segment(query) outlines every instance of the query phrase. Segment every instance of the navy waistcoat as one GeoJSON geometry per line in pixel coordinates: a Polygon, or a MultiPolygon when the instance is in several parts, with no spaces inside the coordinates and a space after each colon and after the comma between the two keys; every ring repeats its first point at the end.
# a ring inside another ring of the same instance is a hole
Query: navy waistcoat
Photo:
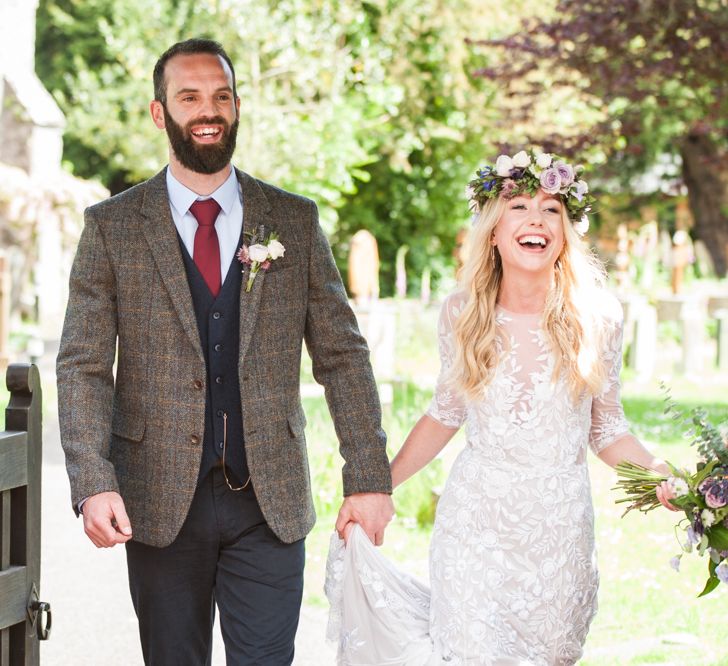
{"type": "Polygon", "coordinates": [[[223,451],[224,425],[223,414],[227,414],[227,442],[225,460],[231,483],[238,486],[249,478],[244,446],[240,389],[238,373],[239,345],[240,297],[242,278],[241,264],[234,258],[217,298],[213,297],[182,241],[178,236],[183,256],[207,370],[207,387],[202,460],[198,478],[202,480],[221,459],[223,451]]]}

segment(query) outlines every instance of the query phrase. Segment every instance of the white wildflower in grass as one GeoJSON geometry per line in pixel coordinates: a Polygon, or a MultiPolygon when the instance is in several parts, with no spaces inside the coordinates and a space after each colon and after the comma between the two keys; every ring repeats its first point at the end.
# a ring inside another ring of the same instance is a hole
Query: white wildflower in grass
{"type": "Polygon", "coordinates": [[[675,570],[677,572],[679,572],[680,568],[681,555],[679,555],[672,558],[671,557],[670,564],[671,568],[675,570]]]}

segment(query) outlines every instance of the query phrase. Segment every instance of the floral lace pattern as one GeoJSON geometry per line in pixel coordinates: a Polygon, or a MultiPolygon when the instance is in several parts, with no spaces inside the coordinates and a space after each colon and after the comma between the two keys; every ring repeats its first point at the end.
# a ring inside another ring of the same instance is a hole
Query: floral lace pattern
{"type": "Polygon", "coordinates": [[[513,314],[499,308],[496,318],[503,343],[494,377],[480,401],[467,401],[444,382],[453,360],[453,324],[461,310],[465,297],[455,293],[445,300],[437,331],[442,369],[428,415],[450,428],[466,424],[466,446],[455,461],[438,506],[430,551],[430,593],[393,567],[363,537],[371,550],[363,551],[359,541],[338,557],[344,561],[342,585],[359,588],[343,592],[344,618],[336,637],[340,642],[340,664],[403,664],[567,666],[577,661],[597,606],[598,576],[595,557],[591,493],[586,460],[587,447],[598,453],[628,431],[618,394],[622,335],[618,303],[606,303],[604,310],[615,313],[601,356],[609,372],[601,394],[593,398],[586,394],[574,403],[564,378],[553,381],[554,358],[537,315],[513,314]],[[391,634],[400,636],[399,652],[378,651],[391,634]],[[401,646],[409,640],[420,650],[414,660],[401,646]],[[429,626],[422,625],[421,614],[429,605],[429,626]]]}

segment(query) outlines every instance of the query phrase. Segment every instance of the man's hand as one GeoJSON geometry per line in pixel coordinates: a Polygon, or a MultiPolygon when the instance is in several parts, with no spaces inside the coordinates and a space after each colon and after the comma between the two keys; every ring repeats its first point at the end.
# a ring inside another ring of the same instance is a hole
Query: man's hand
{"type": "Polygon", "coordinates": [[[115,492],[104,492],[88,497],[83,504],[82,511],[85,532],[97,548],[105,548],[124,543],[132,538],[132,529],[121,496],[115,492]]]}
{"type": "Polygon", "coordinates": [[[359,524],[373,543],[378,546],[383,543],[384,529],[394,515],[394,506],[390,495],[383,493],[358,493],[346,497],[343,502],[338,515],[335,527],[341,538],[348,539],[349,533],[355,523],[359,524]]]}

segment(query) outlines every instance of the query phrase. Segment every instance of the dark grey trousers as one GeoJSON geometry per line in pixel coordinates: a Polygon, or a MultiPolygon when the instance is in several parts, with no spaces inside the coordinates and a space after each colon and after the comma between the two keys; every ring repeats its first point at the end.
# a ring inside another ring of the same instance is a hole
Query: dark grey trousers
{"type": "Polygon", "coordinates": [[[228,666],[289,666],[293,660],[295,635],[299,617],[303,585],[304,539],[289,545],[281,542],[268,527],[262,515],[252,487],[236,493],[228,489],[220,468],[215,468],[199,483],[187,518],[178,536],[169,547],[158,548],[131,541],[126,544],[130,589],[139,624],[142,648],[146,666],[202,666],[210,664],[215,605],[219,610],[228,666]]]}

